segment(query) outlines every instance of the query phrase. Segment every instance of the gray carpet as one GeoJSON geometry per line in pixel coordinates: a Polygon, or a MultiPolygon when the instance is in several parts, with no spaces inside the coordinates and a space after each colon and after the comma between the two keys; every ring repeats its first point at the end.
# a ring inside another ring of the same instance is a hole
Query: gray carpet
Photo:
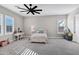
{"type": "Polygon", "coordinates": [[[6,46],[2,47],[0,47],[0,55],[15,55],[19,54],[19,55],[27,48],[32,50],[40,55],[79,55],[79,44],[77,43],[71,42],[64,39],[48,39],[48,43],[47,44],[33,43],[29,43],[31,42],[27,39],[23,39],[25,40],[19,40],[12,43],[6,46]]]}

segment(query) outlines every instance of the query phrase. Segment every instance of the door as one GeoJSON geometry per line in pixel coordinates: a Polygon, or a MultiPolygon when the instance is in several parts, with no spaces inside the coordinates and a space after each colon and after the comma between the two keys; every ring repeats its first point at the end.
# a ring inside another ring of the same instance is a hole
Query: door
{"type": "Polygon", "coordinates": [[[73,41],[78,42],[79,42],[79,15],[76,15],[74,19],[74,32],[73,37],[73,41]]]}

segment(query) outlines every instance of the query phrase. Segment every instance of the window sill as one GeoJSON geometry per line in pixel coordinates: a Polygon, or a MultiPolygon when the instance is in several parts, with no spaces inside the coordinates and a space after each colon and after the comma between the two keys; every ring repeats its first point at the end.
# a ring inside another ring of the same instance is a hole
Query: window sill
{"type": "Polygon", "coordinates": [[[0,36],[3,36],[3,34],[0,34],[0,36]]]}
{"type": "Polygon", "coordinates": [[[5,35],[12,35],[14,33],[5,33],[5,35]]]}

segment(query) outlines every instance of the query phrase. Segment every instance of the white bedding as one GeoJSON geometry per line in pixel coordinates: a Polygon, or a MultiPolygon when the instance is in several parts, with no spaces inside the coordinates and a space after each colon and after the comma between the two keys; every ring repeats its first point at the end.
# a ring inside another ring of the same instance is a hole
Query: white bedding
{"type": "Polygon", "coordinates": [[[31,36],[31,42],[45,42],[46,44],[47,40],[47,34],[45,33],[33,33],[31,36]]]}

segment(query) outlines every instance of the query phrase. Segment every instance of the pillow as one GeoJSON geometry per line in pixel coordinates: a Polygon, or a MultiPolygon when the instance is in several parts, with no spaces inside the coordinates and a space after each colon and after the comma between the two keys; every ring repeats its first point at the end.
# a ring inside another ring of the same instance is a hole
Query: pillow
{"type": "Polygon", "coordinates": [[[44,33],[44,30],[38,30],[37,33],[44,33]]]}
{"type": "Polygon", "coordinates": [[[44,33],[44,31],[39,31],[39,33],[44,33]]]}

